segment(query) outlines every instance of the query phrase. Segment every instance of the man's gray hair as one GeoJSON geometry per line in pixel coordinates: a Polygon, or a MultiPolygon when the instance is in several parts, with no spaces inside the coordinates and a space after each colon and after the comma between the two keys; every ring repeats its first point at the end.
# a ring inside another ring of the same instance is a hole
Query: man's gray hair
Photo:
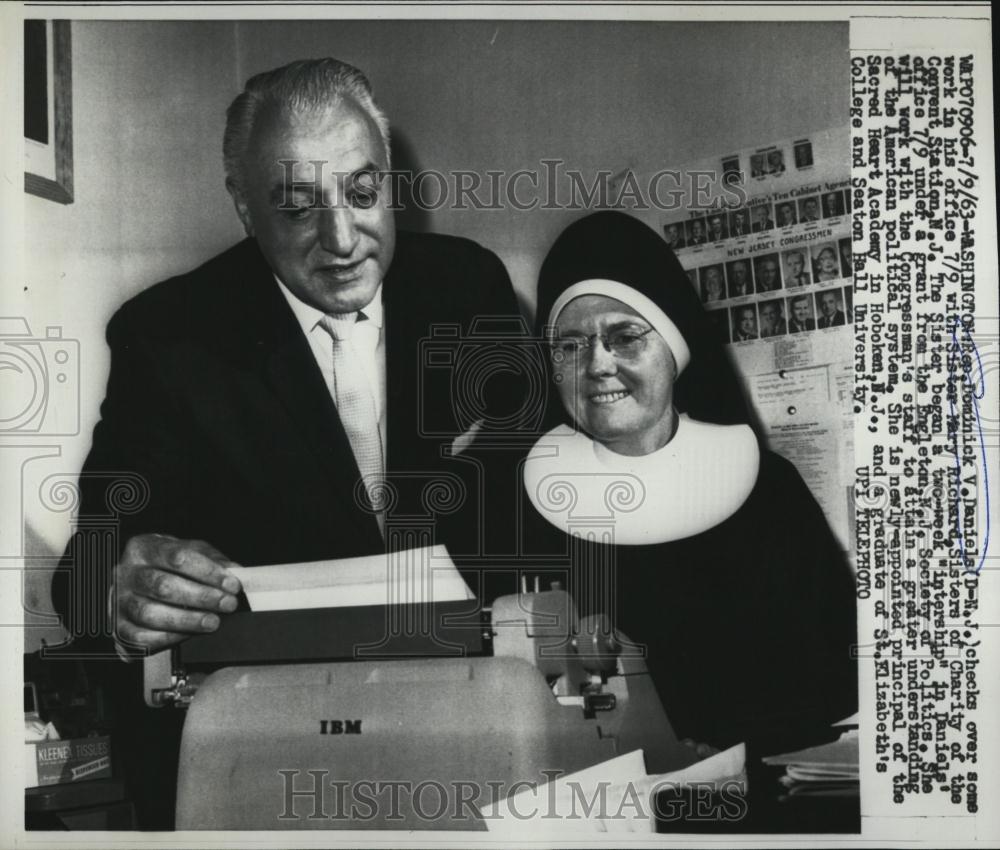
{"type": "Polygon", "coordinates": [[[343,99],[353,99],[375,123],[379,131],[388,167],[390,162],[390,139],[388,118],[374,101],[371,86],[363,72],[353,66],[333,58],[301,60],[253,76],[246,82],[244,91],[229,105],[223,143],[224,164],[226,177],[242,189],[244,160],[250,137],[259,114],[264,107],[277,107],[296,112],[304,112],[325,109],[343,99]]]}

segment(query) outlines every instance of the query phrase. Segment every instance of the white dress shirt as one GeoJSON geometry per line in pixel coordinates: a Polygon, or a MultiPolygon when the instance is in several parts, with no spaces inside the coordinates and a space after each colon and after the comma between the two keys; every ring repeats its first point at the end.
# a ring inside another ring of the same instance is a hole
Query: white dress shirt
{"type": "MultiPolygon", "coordinates": [[[[383,450],[383,463],[387,470],[386,443],[386,384],[384,314],[382,299],[382,285],[380,284],[371,302],[360,311],[366,316],[366,321],[358,321],[352,336],[353,347],[362,363],[368,385],[371,389],[380,431],[383,450]]],[[[315,360],[319,366],[332,399],[336,405],[333,356],[331,337],[319,324],[326,314],[298,298],[276,275],[280,290],[286,299],[305,335],[315,360]]]]}

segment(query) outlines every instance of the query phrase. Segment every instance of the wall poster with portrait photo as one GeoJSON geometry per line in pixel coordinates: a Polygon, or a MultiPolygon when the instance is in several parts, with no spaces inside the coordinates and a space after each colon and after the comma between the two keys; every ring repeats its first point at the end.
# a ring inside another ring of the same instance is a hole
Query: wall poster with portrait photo
{"type": "Polygon", "coordinates": [[[849,210],[849,162],[845,154],[848,128],[838,128],[804,138],[781,140],[688,165],[689,170],[710,170],[724,160],[731,173],[735,159],[746,177],[741,183],[722,176],[724,207],[719,209],[691,208],[662,222],[664,236],[688,271],[740,373],[772,448],[794,462],[819,500],[845,549],[850,549],[850,508],[846,485],[852,473],[852,422],[850,411],[853,371],[851,311],[851,232],[849,210]],[[684,233],[697,232],[698,240],[681,240],[684,233]]]}
{"type": "Polygon", "coordinates": [[[72,53],[70,21],[29,19],[24,21],[24,107],[25,189],[28,193],[64,204],[72,203],[74,198],[73,170],[72,95],[72,53]]]}

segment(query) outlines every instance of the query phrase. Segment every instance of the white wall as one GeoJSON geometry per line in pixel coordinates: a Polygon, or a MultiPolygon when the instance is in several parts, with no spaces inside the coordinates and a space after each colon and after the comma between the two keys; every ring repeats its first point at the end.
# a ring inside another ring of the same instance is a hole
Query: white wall
{"type": "MultiPolygon", "coordinates": [[[[59,554],[69,533],[68,516],[39,506],[38,485],[49,474],[78,471],[87,452],[107,376],[108,356],[103,334],[107,319],[124,300],[163,277],[192,267],[242,236],[224,189],[220,154],[225,108],[237,91],[235,29],[231,23],[184,24],[145,22],[73,22],[74,202],[67,206],[26,194],[24,201],[25,263],[17,313],[26,317],[34,334],[44,334],[46,326],[60,326],[64,337],[79,340],[81,367],[79,436],[37,441],[59,445],[60,457],[40,459],[24,466],[22,480],[25,514],[24,551],[35,558],[59,554]]],[[[48,608],[48,572],[28,570],[24,596],[29,609],[48,608]]],[[[32,629],[26,637],[26,649],[33,649],[46,632],[32,629]]],[[[34,560],[32,566],[45,567],[45,560],[34,560]]]]}
{"type": "MultiPolygon", "coordinates": [[[[65,206],[30,196],[25,197],[25,270],[20,311],[36,330],[55,324],[81,343],[80,435],[58,441],[62,456],[36,461],[25,474],[25,494],[47,473],[78,470],[88,448],[109,365],[102,332],[109,317],[123,300],[162,278],[191,268],[243,236],[222,183],[221,144],[225,108],[248,76],[299,57],[335,55],[368,72],[412,168],[471,170],[537,168],[542,158],[561,158],[568,168],[652,171],[775,139],[798,136],[847,123],[847,24],[642,24],[483,22],[92,22],[73,23],[74,172],[75,202],[65,206]]],[[[468,236],[497,251],[507,264],[526,309],[533,308],[535,276],[547,246],[575,212],[470,212],[442,209],[423,222],[428,229],[468,236]]],[[[33,555],[57,555],[69,532],[68,516],[42,509],[26,497],[26,550],[33,555]]],[[[27,601],[45,607],[46,581],[29,575],[27,601]]]]}
{"type": "MultiPolygon", "coordinates": [[[[233,24],[118,23],[120,22],[73,22],[74,202],[67,206],[26,194],[25,204],[26,308],[34,326],[61,324],[65,335],[80,339],[83,360],[82,405],[87,423],[92,426],[102,395],[108,360],[102,332],[109,317],[123,301],[161,278],[190,268],[243,235],[224,189],[220,152],[225,109],[237,90],[233,24]]],[[[89,426],[81,441],[89,445],[89,426]]]]}

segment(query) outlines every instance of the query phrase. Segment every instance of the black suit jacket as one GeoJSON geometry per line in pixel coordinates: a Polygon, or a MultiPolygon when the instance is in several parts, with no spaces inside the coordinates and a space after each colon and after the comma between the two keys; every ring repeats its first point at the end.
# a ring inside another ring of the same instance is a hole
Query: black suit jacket
{"type": "MultiPolygon", "coordinates": [[[[376,521],[355,496],[359,472],[336,410],[304,335],[254,240],[247,239],[191,272],[149,288],[123,306],[107,326],[112,363],[105,401],[81,477],[80,527],[113,526],[115,535],[101,558],[82,557],[93,546],[74,536],[53,586],[53,599],[72,635],[99,632],[108,576],[127,539],[139,533],[161,533],[206,540],[235,561],[248,566],[356,556],[385,550],[376,521]],[[96,602],[82,613],[67,600],[71,583],[77,599],[84,593],[96,602]],[[123,502],[123,486],[134,490],[123,502]]],[[[472,503],[483,490],[480,469],[445,455],[454,438],[478,419],[497,420],[518,409],[520,386],[508,372],[479,368],[465,371],[465,386],[455,384],[465,362],[491,347],[493,336],[479,346],[470,335],[479,316],[478,331],[517,332],[516,318],[498,327],[497,316],[517,317],[517,304],[506,270],[496,256],[467,239],[400,232],[393,262],[383,284],[387,388],[387,469],[397,497],[388,518],[413,517],[413,524],[443,534],[445,526],[472,532],[448,498],[472,503]],[[445,505],[428,498],[428,486],[445,495],[445,505]]],[[[448,542],[453,550],[476,545],[465,537],[448,542]]]]}
{"type": "MultiPolygon", "coordinates": [[[[144,708],[141,695],[142,664],[123,664],[114,653],[107,607],[110,574],[128,538],[152,531],[208,541],[234,560],[248,566],[370,554],[385,549],[376,521],[353,497],[359,472],[326,385],[306,340],[255,241],[247,239],[193,271],[149,288],[123,306],[107,326],[112,362],[106,396],[80,481],[79,524],[53,581],[53,600],[72,638],[57,654],[104,653],[105,662],[88,664],[89,682],[103,689],[122,777],[142,829],[172,828],[182,710],[144,708]]],[[[433,537],[405,536],[396,548],[444,541],[453,552],[478,545],[477,498],[490,488],[472,450],[455,459],[442,454],[477,417],[495,423],[521,409],[520,380],[504,383],[512,372],[490,366],[489,352],[508,352],[519,340],[517,320],[498,323],[497,316],[517,317],[517,303],[506,271],[497,257],[471,241],[442,236],[398,233],[395,257],[383,283],[387,390],[387,468],[399,495],[386,525],[405,513],[404,525],[433,537]],[[471,335],[478,317],[480,336],[471,335]]]]}

